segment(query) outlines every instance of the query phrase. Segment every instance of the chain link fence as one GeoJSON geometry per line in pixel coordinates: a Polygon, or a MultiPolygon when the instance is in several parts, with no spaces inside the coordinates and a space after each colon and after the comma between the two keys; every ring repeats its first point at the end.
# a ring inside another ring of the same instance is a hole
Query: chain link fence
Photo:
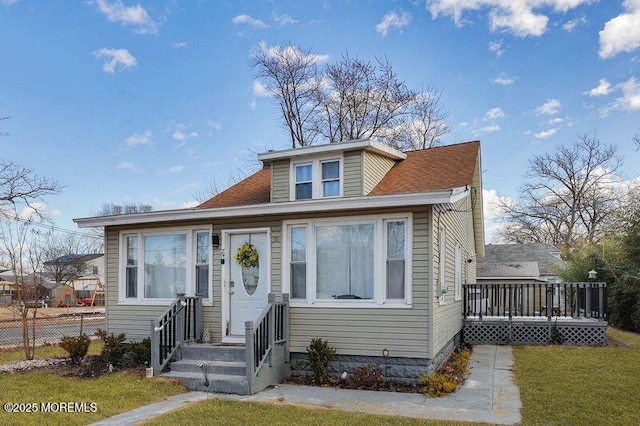
{"type": "MultiPolygon", "coordinates": [[[[35,324],[35,336],[36,346],[58,343],[63,336],[79,336],[82,332],[92,337],[97,330],[106,328],[106,319],[104,310],[87,310],[76,312],[72,309],[67,309],[63,312],[49,313],[52,309],[39,309],[37,318],[27,318],[30,339],[35,324]]],[[[23,347],[23,320],[15,312],[11,312],[9,308],[0,308],[0,349],[23,347]]]]}

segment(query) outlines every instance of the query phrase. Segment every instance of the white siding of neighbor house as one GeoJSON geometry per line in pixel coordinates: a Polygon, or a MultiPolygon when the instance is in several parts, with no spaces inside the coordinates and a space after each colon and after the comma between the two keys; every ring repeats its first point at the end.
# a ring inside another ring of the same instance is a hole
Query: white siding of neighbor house
{"type": "Polygon", "coordinates": [[[433,338],[431,352],[432,357],[439,352],[462,328],[463,300],[455,300],[454,278],[455,274],[455,251],[456,243],[460,243],[462,250],[462,284],[475,282],[476,276],[476,253],[474,241],[473,216],[470,196],[452,205],[438,205],[434,206],[433,220],[431,224],[431,229],[434,236],[432,254],[433,273],[432,292],[433,321],[431,323],[433,338]],[[446,235],[445,278],[445,284],[447,288],[443,303],[439,300],[440,292],[440,286],[438,282],[439,262],[439,228],[443,224],[446,235]],[[467,262],[468,259],[474,259],[471,263],[467,262]]]}
{"type": "Polygon", "coordinates": [[[386,157],[366,151],[363,154],[363,195],[369,194],[382,179],[395,163],[395,161],[386,157]]]}
{"type": "Polygon", "coordinates": [[[282,160],[271,163],[272,180],[271,181],[271,202],[285,202],[290,200],[290,160],[282,160]]]}

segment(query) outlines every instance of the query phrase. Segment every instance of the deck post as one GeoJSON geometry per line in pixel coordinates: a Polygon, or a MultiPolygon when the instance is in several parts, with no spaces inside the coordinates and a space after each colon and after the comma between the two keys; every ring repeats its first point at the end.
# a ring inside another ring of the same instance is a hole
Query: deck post
{"type": "Polygon", "coordinates": [[[155,330],[158,324],[156,320],[150,320],[150,334],[151,356],[151,366],[154,377],[155,376],[160,374],[160,358],[159,337],[159,333],[155,330]]]}
{"type": "Polygon", "coordinates": [[[598,286],[598,290],[599,308],[599,312],[598,319],[600,319],[601,320],[605,318],[604,305],[604,284],[600,283],[598,286]]]}
{"type": "Polygon", "coordinates": [[[273,349],[275,338],[275,293],[268,293],[268,303],[271,307],[268,313],[268,334],[267,338],[268,342],[267,347],[272,349],[269,353],[269,367],[272,367],[272,361],[273,349]]]}
{"type": "Polygon", "coordinates": [[[252,391],[253,379],[255,371],[255,346],[254,342],[255,338],[254,333],[254,321],[245,321],[245,341],[246,363],[246,377],[248,386],[248,390],[249,394],[253,393],[252,391]]]}
{"type": "Polygon", "coordinates": [[[586,285],[585,298],[585,318],[591,318],[592,311],[591,300],[591,292],[593,288],[593,284],[591,284],[587,287],[586,285]]]}
{"type": "Polygon", "coordinates": [[[289,313],[290,297],[289,293],[283,293],[282,295],[283,303],[285,304],[284,308],[283,329],[283,338],[286,340],[284,345],[285,351],[284,355],[285,363],[289,363],[290,359],[289,358],[289,313]]]}
{"type": "Polygon", "coordinates": [[[203,331],[204,326],[203,325],[203,308],[202,297],[201,295],[197,295],[195,300],[195,304],[194,308],[195,312],[195,334],[194,338],[198,341],[202,341],[203,331]]]}

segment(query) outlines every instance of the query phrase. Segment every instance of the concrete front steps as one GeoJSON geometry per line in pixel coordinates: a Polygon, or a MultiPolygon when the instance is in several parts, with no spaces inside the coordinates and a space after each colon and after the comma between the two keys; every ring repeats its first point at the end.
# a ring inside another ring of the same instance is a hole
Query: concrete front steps
{"type": "Polygon", "coordinates": [[[246,395],[250,394],[249,386],[246,377],[246,352],[244,346],[217,345],[210,344],[188,343],[183,345],[181,359],[170,364],[171,371],[161,374],[161,376],[178,380],[191,390],[209,392],[246,395]]]}

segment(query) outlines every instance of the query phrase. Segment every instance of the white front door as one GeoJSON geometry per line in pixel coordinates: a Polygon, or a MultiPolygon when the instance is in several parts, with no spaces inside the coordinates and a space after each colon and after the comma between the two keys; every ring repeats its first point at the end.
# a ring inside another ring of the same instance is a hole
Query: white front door
{"type": "Polygon", "coordinates": [[[227,262],[227,269],[229,300],[229,329],[226,341],[244,341],[245,331],[245,321],[256,321],[266,306],[270,284],[269,277],[270,258],[269,254],[270,246],[267,231],[229,233],[229,258],[227,262]],[[254,267],[242,267],[235,258],[239,248],[246,243],[252,245],[258,253],[258,264],[254,267]]]}

